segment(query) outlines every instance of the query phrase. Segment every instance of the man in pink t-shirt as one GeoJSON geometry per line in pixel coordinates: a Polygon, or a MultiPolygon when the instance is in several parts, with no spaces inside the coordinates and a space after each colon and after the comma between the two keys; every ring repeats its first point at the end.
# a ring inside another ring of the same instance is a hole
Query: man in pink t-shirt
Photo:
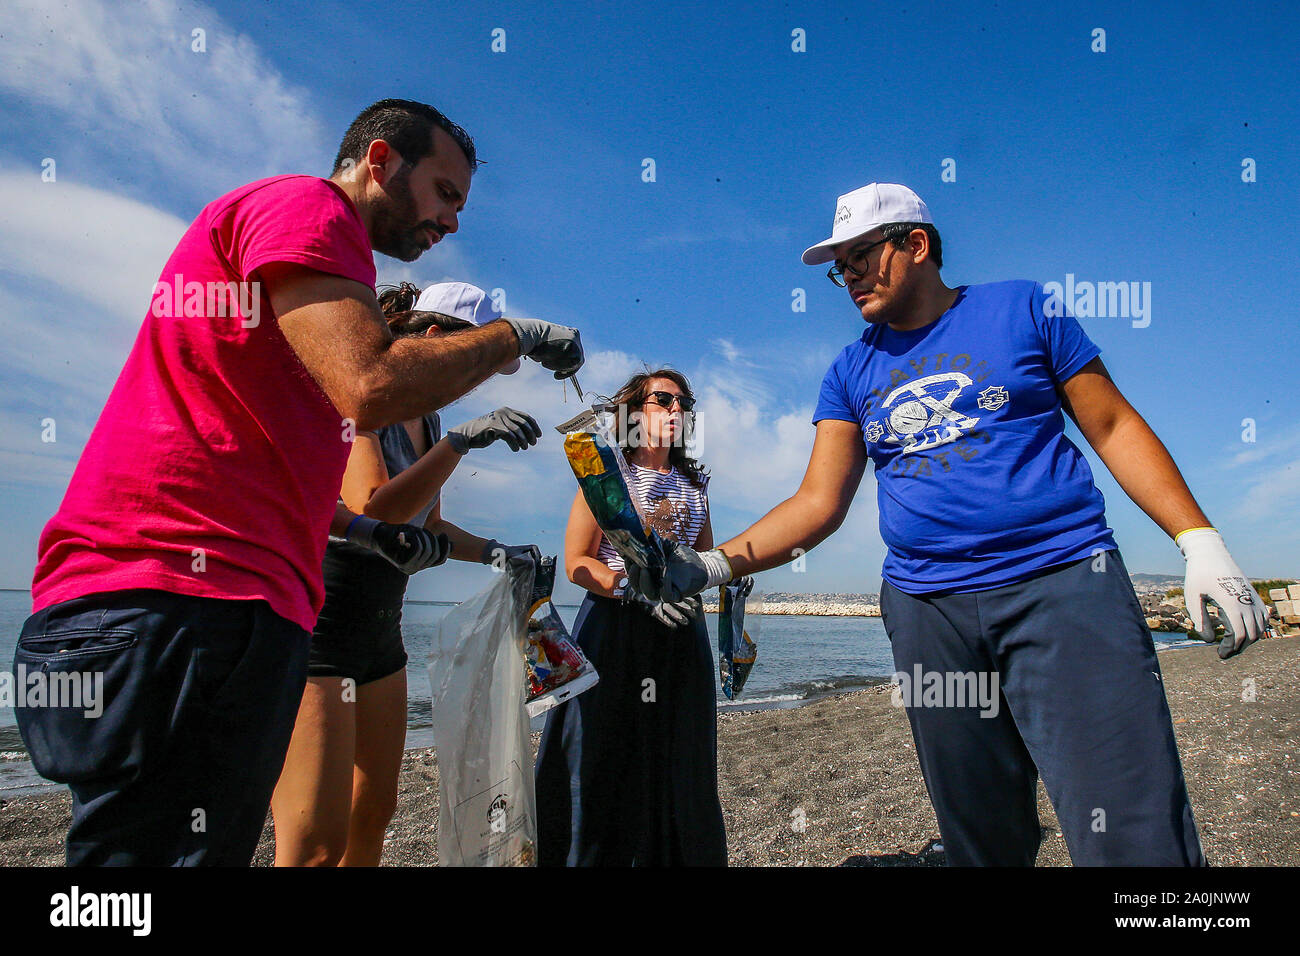
{"type": "Polygon", "coordinates": [[[309,635],[324,599],[320,564],[328,533],[344,531],[335,516],[338,491],[354,432],[419,417],[450,403],[523,354],[565,377],[584,360],[577,330],[534,320],[505,319],[446,337],[393,340],[377,304],[372,249],[409,262],[457,228],[477,162],[470,136],[431,106],[386,99],[363,111],[345,134],[331,177],[277,176],[238,188],[203,208],[164,266],[138,337],[78,463],[61,506],[40,535],[32,611],[18,644],[14,671],[101,686],[102,713],[67,707],[21,707],[17,719],[37,770],[73,790],[73,818],[66,845],[69,864],[248,864],[285,754],[305,679],[309,635]]]}

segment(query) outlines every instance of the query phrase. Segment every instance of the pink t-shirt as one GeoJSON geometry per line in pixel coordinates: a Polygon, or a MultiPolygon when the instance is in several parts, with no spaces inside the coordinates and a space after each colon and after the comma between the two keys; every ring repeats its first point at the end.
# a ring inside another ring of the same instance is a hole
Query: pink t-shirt
{"type": "Polygon", "coordinates": [[[275,612],[311,632],[323,602],[322,559],[349,449],[341,416],[288,345],[254,272],[269,263],[295,263],[374,287],[376,272],[367,232],[353,204],[338,186],[314,176],[278,176],[241,187],[208,205],[188,229],[163,270],[141,330],[78,463],[61,506],[41,534],[32,589],[34,610],[88,594],[146,588],[204,597],[266,600],[275,612]]]}

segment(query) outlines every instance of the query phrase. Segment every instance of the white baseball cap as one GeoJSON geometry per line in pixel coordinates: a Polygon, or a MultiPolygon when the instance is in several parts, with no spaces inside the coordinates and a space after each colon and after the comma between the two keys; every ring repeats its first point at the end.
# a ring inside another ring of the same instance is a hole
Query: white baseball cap
{"type": "Polygon", "coordinates": [[[895,222],[910,222],[933,223],[933,219],[926,205],[914,191],[903,185],[887,183],[872,183],[838,197],[831,237],[807,249],[802,255],[803,263],[813,265],[834,260],[832,247],[863,235],[884,224],[895,222]]]}
{"type": "MultiPolygon", "coordinates": [[[[451,281],[434,284],[423,290],[413,307],[414,311],[431,311],[468,321],[479,327],[502,317],[485,291],[466,282],[451,281]]],[[[520,368],[520,362],[517,358],[499,370],[501,374],[512,374],[520,368]]]]}

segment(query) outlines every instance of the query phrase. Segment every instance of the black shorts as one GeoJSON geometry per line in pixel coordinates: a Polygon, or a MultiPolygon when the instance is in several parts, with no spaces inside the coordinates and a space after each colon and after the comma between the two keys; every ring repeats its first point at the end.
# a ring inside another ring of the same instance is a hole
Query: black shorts
{"type": "Polygon", "coordinates": [[[331,542],[326,549],[323,565],[326,598],[312,635],[307,676],[351,678],[359,686],[386,677],[403,669],[408,661],[401,632],[402,605],[408,576],[382,558],[358,548],[331,542]]]}

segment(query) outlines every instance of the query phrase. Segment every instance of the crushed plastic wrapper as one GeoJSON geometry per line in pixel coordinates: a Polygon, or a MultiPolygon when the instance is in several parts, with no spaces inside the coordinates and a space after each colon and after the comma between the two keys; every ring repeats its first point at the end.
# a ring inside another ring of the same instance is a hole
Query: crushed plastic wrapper
{"type": "Polygon", "coordinates": [[[526,708],[530,719],[583,692],[598,682],[599,677],[594,667],[574,642],[551,599],[556,575],[556,556],[546,556],[535,570],[530,601],[525,650],[527,685],[526,708]]]}
{"type": "Polygon", "coordinates": [[[744,586],[740,581],[719,586],[719,624],[718,628],[719,670],[723,693],[730,701],[739,696],[756,661],[757,645],[745,627],[747,603],[756,623],[761,610],[762,595],[746,595],[744,586]]]}
{"type": "Polygon", "coordinates": [[[585,499],[598,525],[611,545],[629,567],[634,564],[648,571],[654,583],[661,581],[666,563],[663,542],[658,533],[648,528],[642,504],[635,493],[630,468],[604,422],[597,422],[588,430],[567,433],[564,441],[565,453],[585,499]]]}

